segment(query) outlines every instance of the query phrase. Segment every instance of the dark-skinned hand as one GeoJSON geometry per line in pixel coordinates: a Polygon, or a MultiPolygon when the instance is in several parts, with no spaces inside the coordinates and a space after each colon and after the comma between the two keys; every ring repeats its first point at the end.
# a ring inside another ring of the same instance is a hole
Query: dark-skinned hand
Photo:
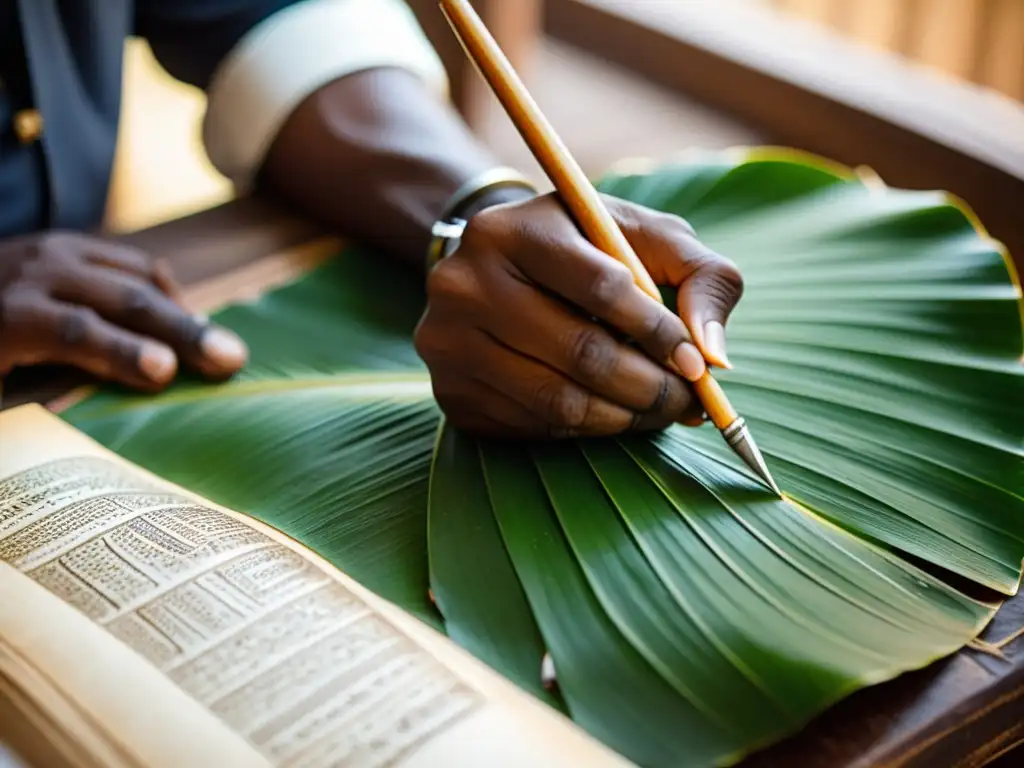
{"type": "Polygon", "coordinates": [[[696,426],[703,422],[703,410],[689,383],[703,376],[707,363],[729,368],[723,328],[743,292],[742,277],[734,264],[701,244],[685,220],[605,196],[605,203],[656,283],[678,288],[677,313],[646,295],[636,286],[628,269],[588,243],[553,195],[488,208],[471,219],[458,250],[434,267],[428,278],[428,307],[416,331],[417,350],[430,369],[435,396],[450,422],[467,431],[493,437],[552,438],[597,436],[661,429],[675,422],[696,426]]]}
{"type": "Polygon", "coordinates": [[[189,313],[178,300],[178,290],[166,266],[133,247],[82,234],[67,232],[47,232],[0,241],[0,377],[15,367],[42,364],[65,364],[82,369],[101,379],[117,382],[142,391],[158,391],[169,385],[180,368],[188,368],[214,380],[227,379],[246,363],[248,353],[240,338],[189,313]]]}

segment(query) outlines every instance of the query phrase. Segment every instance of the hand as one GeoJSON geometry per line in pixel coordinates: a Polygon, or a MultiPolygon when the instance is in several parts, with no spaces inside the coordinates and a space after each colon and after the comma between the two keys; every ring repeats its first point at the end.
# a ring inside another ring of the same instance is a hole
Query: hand
{"type": "Polygon", "coordinates": [[[139,390],[156,391],[168,386],[182,364],[212,379],[227,379],[247,361],[247,350],[239,338],[227,330],[210,325],[188,313],[176,298],[177,289],[167,267],[132,247],[77,233],[51,232],[0,241],[0,376],[17,366],[48,363],[73,365],[105,380],[115,381],[139,390]]]}
{"type": "Polygon", "coordinates": [[[657,284],[678,288],[678,315],[640,291],[627,268],[589,244],[552,195],[522,203],[490,207],[472,218],[458,250],[434,268],[428,278],[428,307],[416,332],[417,350],[431,371],[435,397],[453,425],[472,432],[503,437],[553,437],[606,436],[633,430],[657,430],[677,421],[695,426],[703,422],[702,409],[689,383],[703,376],[707,362],[728,368],[723,327],[743,292],[742,278],[734,264],[699,243],[692,228],[680,218],[605,197],[608,208],[657,284]]]}

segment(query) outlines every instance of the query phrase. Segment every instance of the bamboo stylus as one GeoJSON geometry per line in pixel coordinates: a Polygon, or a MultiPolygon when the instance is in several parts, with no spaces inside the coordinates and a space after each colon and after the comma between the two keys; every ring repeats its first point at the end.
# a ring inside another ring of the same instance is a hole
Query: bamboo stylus
{"type": "MultiPolygon", "coordinates": [[[[597,191],[542,113],[508,60],[468,0],[440,0],[440,6],[460,43],[496,96],[587,238],[597,247],[629,268],[638,286],[659,303],[663,303],[659,290],[605,206],[597,191]]],[[[730,404],[719,384],[708,371],[693,385],[709,417],[731,447],[772,490],[781,495],[744,421],[730,404]]]]}

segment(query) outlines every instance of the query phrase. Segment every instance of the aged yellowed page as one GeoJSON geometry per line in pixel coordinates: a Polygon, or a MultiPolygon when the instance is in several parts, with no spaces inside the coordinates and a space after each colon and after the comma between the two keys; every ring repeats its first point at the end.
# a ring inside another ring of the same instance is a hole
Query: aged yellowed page
{"type": "Polygon", "coordinates": [[[52,719],[100,765],[189,766],[349,766],[356,768],[459,766],[598,766],[626,764],[562,717],[532,699],[438,634],[362,588],[280,533],[194,496],[121,460],[36,405],[0,413],[0,690],[16,688],[52,719]]]}

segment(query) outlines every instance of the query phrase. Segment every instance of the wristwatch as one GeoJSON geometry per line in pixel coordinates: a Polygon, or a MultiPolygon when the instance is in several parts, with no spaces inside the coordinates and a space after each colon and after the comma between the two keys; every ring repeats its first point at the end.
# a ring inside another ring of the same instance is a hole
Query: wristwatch
{"type": "Polygon", "coordinates": [[[431,231],[432,236],[427,255],[427,268],[428,272],[442,259],[448,256],[458,248],[470,217],[465,215],[484,196],[502,188],[515,188],[524,189],[536,194],[536,188],[523,174],[509,167],[497,167],[489,170],[467,181],[449,200],[441,217],[434,224],[431,231]]]}
{"type": "Polygon", "coordinates": [[[456,218],[438,220],[433,226],[431,231],[432,237],[430,250],[428,254],[428,271],[438,262],[448,256],[457,249],[468,223],[465,219],[456,218]]]}

